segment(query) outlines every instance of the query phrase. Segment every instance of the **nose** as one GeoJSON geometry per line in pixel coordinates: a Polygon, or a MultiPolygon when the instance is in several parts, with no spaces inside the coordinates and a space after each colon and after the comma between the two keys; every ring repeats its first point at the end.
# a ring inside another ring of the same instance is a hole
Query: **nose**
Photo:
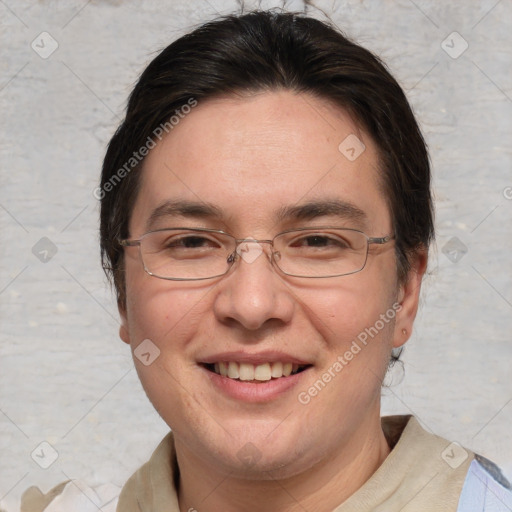
{"type": "Polygon", "coordinates": [[[243,240],[238,246],[233,256],[236,262],[219,284],[218,291],[214,303],[214,312],[218,320],[225,324],[236,323],[249,330],[257,330],[270,323],[287,324],[292,319],[294,308],[294,300],[289,288],[278,273],[277,269],[272,266],[270,254],[272,249],[271,245],[252,240],[243,240]]]}

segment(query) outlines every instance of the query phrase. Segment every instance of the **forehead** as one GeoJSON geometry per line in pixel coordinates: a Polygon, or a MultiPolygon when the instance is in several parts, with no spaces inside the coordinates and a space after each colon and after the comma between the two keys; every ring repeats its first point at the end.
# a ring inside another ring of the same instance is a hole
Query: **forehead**
{"type": "MultiPolygon", "coordinates": [[[[248,231],[253,235],[292,221],[282,213],[307,204],[338,203],[342,211],[346,205],[363,213],[358,220],[365,223],[366,229],[390,229],[389,215],[382,192],[377,147],[370,138],[344,110],[314,96],[283,91],[211,99],[201,102],[172,129],[149,153],[144,162],[139,191],[130,225],[131,235],[141,235],[152,221],[165,223],[166,204],[179,202],[210,205],[210,214],[202,214],[202,224],[224,229],[248,231]]],[[[170,220],[187,217],[186,209],[167,208],[170,220]]]]}

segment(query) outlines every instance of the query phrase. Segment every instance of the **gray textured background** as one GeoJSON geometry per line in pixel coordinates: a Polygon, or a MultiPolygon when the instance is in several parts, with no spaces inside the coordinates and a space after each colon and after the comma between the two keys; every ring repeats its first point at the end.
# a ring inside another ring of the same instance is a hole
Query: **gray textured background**
{"type": "MultiPolygon", "coordinates": [[[[147,400],[134,371],[128,347],[117,338],[117,312],[100,267],[97,230],[98,204],[93,196],[106,143],[120,120],[127,96],[140,72],[162,47],[216,13],[240,11],[235,0],[139,1],[29,1],[0,0],[0,102],[2,110],[0,161],[0,504],[13,511],[21,494],[31,484],[44,490],[68,478],[80,478],[92,486],[108,482],[120,486],[145,459],[168,429],[147,400]],[[29,455],[44,440],[56,449],[60,457],[47,469],[40,468],[29,455]],[[48,52],[52,44],[45,31],[59,44],[57,50],[45,60],[31,47],[48,52]]],[[[405,89],[421,123],[431,151],[435,180],[437,245],[433,250],[416,329],[405,353],[405,378],[383,393],[383,413],[415,413],[426,428],[480,452],[499,463],[512,478],[512,161],[512,0],[470,2],[314,0],[306,10],[322,20],[325,12],[350,36],[382,57],[405,89]],[[446,253],[448,241],[456,236],[455,252],[446,253]],[[455,59],[465,43],[452,32],[457,31],[468,44],[467,50],[455,59]]],[[[245,2],[245,8],[281,6],[282,2],[245,2]]],[[[301,12],[306,8],[302,0],[284,4],[301,12]]]]}

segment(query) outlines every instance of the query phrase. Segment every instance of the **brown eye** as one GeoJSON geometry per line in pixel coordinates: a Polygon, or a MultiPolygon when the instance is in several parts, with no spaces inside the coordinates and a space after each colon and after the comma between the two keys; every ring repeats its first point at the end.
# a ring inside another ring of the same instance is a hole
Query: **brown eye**
{"type": "Polygon", "coordinates": [[[347,241],[340,237],[329,236],[316,234],[299,238],[293,241],[290,245],[291,247],[312,248],[322,248],[326,247],[339,249],[348,248],[351,246],[347,241]]]}
{"type": "Polygon", "coordinates": [[[194,235],[187,236],[175,237],[168,240],[164,245],[169,248],[188,248],[192,249],[195,248],[214,247],[218,247],[218,243],[208,238],[200,236],[194,235]]]}

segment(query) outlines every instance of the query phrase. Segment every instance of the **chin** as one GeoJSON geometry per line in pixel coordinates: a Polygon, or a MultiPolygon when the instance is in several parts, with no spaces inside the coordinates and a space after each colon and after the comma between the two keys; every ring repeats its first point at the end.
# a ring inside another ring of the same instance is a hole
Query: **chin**
{"type": "Polygon", "coordinates": [[[290,478],[305,470],[304,464],[304,460],[288,450],[287,454],[277,454],[273,452],[265,453],[258,452],[254,458],[249,455],[250,450],[246,450],[242,458],[240,451],[236,453],[230,453],[227,462],[227,468],[229,472],[234,474],[239,478],[250,480],[270,480],[290,478]]]}
{"type": "Polygon", "coordinates": [[[271,440],[266,433],[260,431],[256,436],[246,435],[224,438],[222,442],[214,442],[209,446],[204,448],[211,454],[213,464],[217,465],[222,461],[227,473],[233,473],[242,478],[250,480],[269,480],[289,478],[301,473],[309,467],[314,465],[321,456],[317,446],[312,446],[308,457],[308,449],[300,444],[300,439],[295,438],[288,429],[285,436],[277,437],[271,440]]]}

